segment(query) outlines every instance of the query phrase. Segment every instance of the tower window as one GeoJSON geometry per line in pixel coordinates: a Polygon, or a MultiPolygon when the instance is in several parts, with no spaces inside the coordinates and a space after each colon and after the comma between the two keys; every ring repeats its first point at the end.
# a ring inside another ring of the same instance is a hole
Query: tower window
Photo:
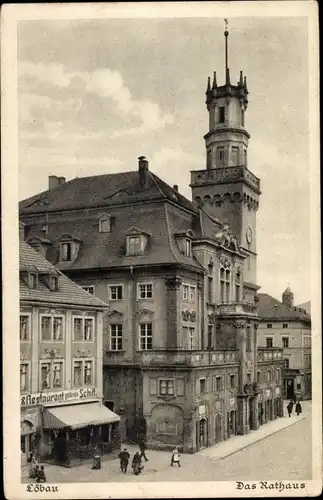
{"type": "Polygon", "coordinates": [[[225,121],[225,107],[219,107],[219,123],[224,123],[225,121]]]}
{"type": "Polygon", "coordinates": [[[245,149],[243,150],[244,158],[244,165],[247,166],[247,150],[245,149]]]}
{"type": "Polygon", "coordinates": [[[239,165],[239,148],[234,146],[232,148],[232,164],[235,166],[239,165]]]}
{"type": "Polygon", "coordinates": [[[217,150],[217,156],[216,160],[217,166],[222,167],[224,166],[224,147],[218,147],[217,150]]]}

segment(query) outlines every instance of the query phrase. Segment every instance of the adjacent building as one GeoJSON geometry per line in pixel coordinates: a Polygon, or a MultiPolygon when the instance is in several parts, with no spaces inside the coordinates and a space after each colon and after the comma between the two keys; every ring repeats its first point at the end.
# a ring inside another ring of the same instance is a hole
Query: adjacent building
{"type": "Polygon", "coordinates": [[[35,451],[42,459],[69,466],[83,458],[92,457],[94,447],[99,445],[103,453],[111,451],[119,445],[118,435],[119,416],[102,405],[103,387],[102,375],[103,315],[107,309],[107,305],[74,283],[25,242],[21,239],[20,244],[20,380],[21,402],[21,449],[26,459],[30,451],[35,451]]]}
{"type": "Polygon", "coordinates": [[[294,306],[294,297],[292,292],[289,287],[283,293],[281,302],[267,294],[258,294],[259,299],[258,306],[258,315],[260,316],[258,332],[258,345],[274,350],[278,347],[283,348],[284,378],[284,397],[289,399],[293,398],[310,399],[311,397],[312,378],[311,373],[311,318],[307,313],[305,309],[294,306]]]}
{"type": "Polygon", "coordinates": [[[27,242],[90,293],[109,303],[110,309],[104,314],[103,373],[104,398],[106,406],[120,415],[122,438],[138,440],[144,437],[151,447],[163,448],[177,445],[182,451],[193,452],[237,434],[244,434],[282,414],[282,347],[257,349],[257,282],[256,215],[259,203],[260,181],[247,167],[248,134],[245,118],[249,95],[246,79],[241,72],[238,84],[231,84],[227,60],[225,85],[218,86],[215,73],[212,84],[208,79],[206,101],[209,118],[209,128],[206,136],[206,169],[191,172],[192,202],[180,194],[177,185],[171,187],[151,171],[146,157],[140,157],[136,171],[74,179],[68,182],[52,175],[49,180],[49,190],[20,202],[20,219],[25,224],[27,242]]]}

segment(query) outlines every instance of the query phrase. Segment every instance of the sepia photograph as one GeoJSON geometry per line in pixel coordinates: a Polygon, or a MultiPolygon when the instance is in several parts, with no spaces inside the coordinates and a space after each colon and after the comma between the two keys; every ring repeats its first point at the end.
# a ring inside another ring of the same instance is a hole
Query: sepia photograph
{"type": "Polygon", "coordinates": [[[4,286],[4,374],[5,480],[8,498],[124,498],[251,496],[314,496],[322,491],[321,366],[320,272],[320,254],[318,44],[317,4],[313,2],[279,2],[170,2],[150,4],[123,3],[5,6],[2,11],[2,186],[2,218],[4,286]]]}

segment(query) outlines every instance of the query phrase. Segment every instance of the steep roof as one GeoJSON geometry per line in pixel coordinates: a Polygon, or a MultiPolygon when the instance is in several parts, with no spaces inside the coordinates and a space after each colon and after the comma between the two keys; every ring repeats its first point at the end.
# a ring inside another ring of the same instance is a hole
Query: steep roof
{"type": "Polygon", "coordinates": [[[54,272],[58,273],[58,291],[51,291],[40,279],[36,289],[30,289],[20,276],[20,300],[34,301],[57,304],[79,305],[92,307],[96,309],[103,309],[107,307],[107,304],[84,290],[66,276],[60,272],[49,262],[41,255],[32,248],[24,241],[20,241],[19,248],[19,271],[38,270],[42,272],[54,272]]]}
{"type": "Polygon", "coordinates": [[[161,199],[167,199],[187,209],[196,213],[197,209],[196,205],[187,199],[153,173],[148,171],[147,180],[147,185],[144,187],[140,185],[138,171],[131,171],[125,172],[79,178],[73,179],[53,189],[42,192],[20,202],[19,209],[21,214],[28,214],[96,207],[101,206],[106,207],[125,203],[132,204],[137,202],[150,201],[161,199]]]}
{"type": "Polygon", "coordinates": [[[309,301],[304,303],[303,303],[296,306],[298,308],[305,309],[307,314],[310,315],[311,315],[311,301],[309,301]]]}
{"type": "Polygon", "coordinates": [[[280,321],[284,320],[289,321],[301,321],[310,322],[311,320],[310,316],[297,307],[291,308],[288,307],[278,300],[271,296],[265,293],[259,293],[258,296],[259,300],[258,305],[258,316],[264,320],[271,321],[280,321]]]}

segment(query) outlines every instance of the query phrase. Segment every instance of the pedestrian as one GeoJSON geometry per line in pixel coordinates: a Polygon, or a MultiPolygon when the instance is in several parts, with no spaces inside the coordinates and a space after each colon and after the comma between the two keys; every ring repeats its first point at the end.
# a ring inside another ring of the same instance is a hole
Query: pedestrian
{"type": "Polygon", "coordinates": [[[46,477],[44,469],[44,467],[45,466],[41,465],[39,470],[38,473],[37,478],[36,478],[38,483],[41,482],[46,482],[46,477]]]}
{"type": "Polygon", "coordinates": [[[120,468],[123,473],[126,475],[129,462],[130,455],[125,447],[124,450],[119,454],[120,464],[120,468]]]}
{"type": "Polygon", "coordinates": [[[296,411],[297,415],[298,417],[301,412],[302,414],[302,408],[300,402],[298,401],[296,405],[295,411],[296,411]]]}
{"type": "Polygon", "coordinates": [[[140,452],[136,452],[133,458],[132,462],[132,466],[134,474],[137,475],[141,473],[143,469],[143,467],[141,464],[141,455],[138,453],[140,452]]]}
{"type": "Polygon", "coordinates": [[[177,447],[175,447],[172,453],[171,460],[171,465],[172,467],[174,463],[177,463],[179,468],[180,466],[181,468],[180,461],[180,456],[177,447]]]}
{"type": "Polygon", "coordinates": [[[288,405],[287,404],[287,409],[289,417],[291,417],[292,412],[294,403],[293,402],[291,399],[288,405]]]}
{"type": "Polygon", "coordinates": [[[144,457],[146,462],[148,461],[148,457],[147,459],[145,452],[147,449],[146,445],[144,440],[142,440],[139,445],[140,449],[140,457],[144,457]]]}

